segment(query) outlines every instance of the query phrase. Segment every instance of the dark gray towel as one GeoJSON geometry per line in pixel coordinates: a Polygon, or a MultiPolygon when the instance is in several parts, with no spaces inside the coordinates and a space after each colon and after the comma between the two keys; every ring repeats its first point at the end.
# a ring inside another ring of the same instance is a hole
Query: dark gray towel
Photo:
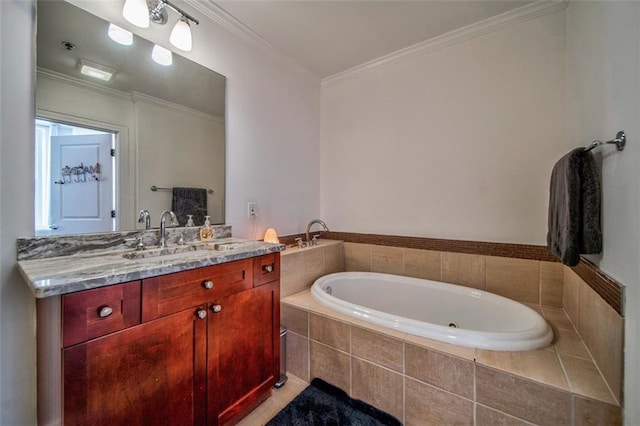
{"type": "Polygon", "coordinates": [[[185,225],[187,221],[187,215],[193,215],[193,221],[196,226],[202,226],[204,223],[204,216],[207,215],[207,193],[206,189],[200,188],[187,188],[173,187],[172,209],[176,215],[181,226],[185,225]]]}
{"type": "Polygon", "coordinates": [[[599,254],[602,249],[602,234],[600,220],[601,197],[600,180],[597,165],[591,152],[584,152],[584,148],[576,148],[564,156],[554,165],[551,177],[548,222],[547,247],[548,251],[558,257],[564,265],[573,266],[579,264],[580,254],[599,254]]]}

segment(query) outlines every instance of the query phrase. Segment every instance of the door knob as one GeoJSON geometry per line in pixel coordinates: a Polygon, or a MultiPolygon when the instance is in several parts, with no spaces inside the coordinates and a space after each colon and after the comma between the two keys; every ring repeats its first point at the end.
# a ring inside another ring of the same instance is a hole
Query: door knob
{"type": "Polygon", "coordinates": [[[58,229],[58,225],[56,224],[52,224],[48,227],[52,230],[56,230],[58,229]]]}

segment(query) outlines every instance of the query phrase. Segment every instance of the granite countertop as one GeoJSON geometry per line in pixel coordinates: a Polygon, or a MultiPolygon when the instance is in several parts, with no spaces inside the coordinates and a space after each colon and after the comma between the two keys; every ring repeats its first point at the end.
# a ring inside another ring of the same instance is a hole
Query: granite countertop
{"type": "Polygon", "coordinates": [[[206,243],[194,244],[183,246],[184,252],[158,256],[143,257],[136,259],[127,259],[124,255],[133,256],[152,254],[152,250],[137,252],[133,250],[111,251],[104,253],[78,254],[40,259],[18,261],[19,270],[36,297],[42,298],[162,275],[283,251],[286,245],[233,238],[225,238],[206,243]],[[228,244],[233,243],[233,249],[220,251],[214,249],[213,244],[228,244]]]}

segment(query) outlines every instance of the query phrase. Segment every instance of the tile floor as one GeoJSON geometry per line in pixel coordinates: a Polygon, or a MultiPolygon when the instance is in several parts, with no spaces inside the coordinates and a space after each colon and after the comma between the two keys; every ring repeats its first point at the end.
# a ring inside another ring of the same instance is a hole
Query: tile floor
{"type": "Polygon", "coordinates": [[[259,406],[240,422],[239,421],[238,426],[263,426],[309,385],[301,379],[288,373],[288,380],[282,388],[278,389],[273,389],[272,396],[259,406]]]}

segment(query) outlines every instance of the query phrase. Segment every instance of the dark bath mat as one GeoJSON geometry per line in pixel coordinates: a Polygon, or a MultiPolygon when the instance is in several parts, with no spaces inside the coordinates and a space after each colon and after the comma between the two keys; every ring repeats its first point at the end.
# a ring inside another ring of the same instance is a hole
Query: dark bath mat
{"type": "Polygon", "coordinates": [[[362,401],[350,398],[344,391],[315,377],[307,388],[265,425],[268,426],[388,426],[403,425],[396,418],[362,401]]]}

